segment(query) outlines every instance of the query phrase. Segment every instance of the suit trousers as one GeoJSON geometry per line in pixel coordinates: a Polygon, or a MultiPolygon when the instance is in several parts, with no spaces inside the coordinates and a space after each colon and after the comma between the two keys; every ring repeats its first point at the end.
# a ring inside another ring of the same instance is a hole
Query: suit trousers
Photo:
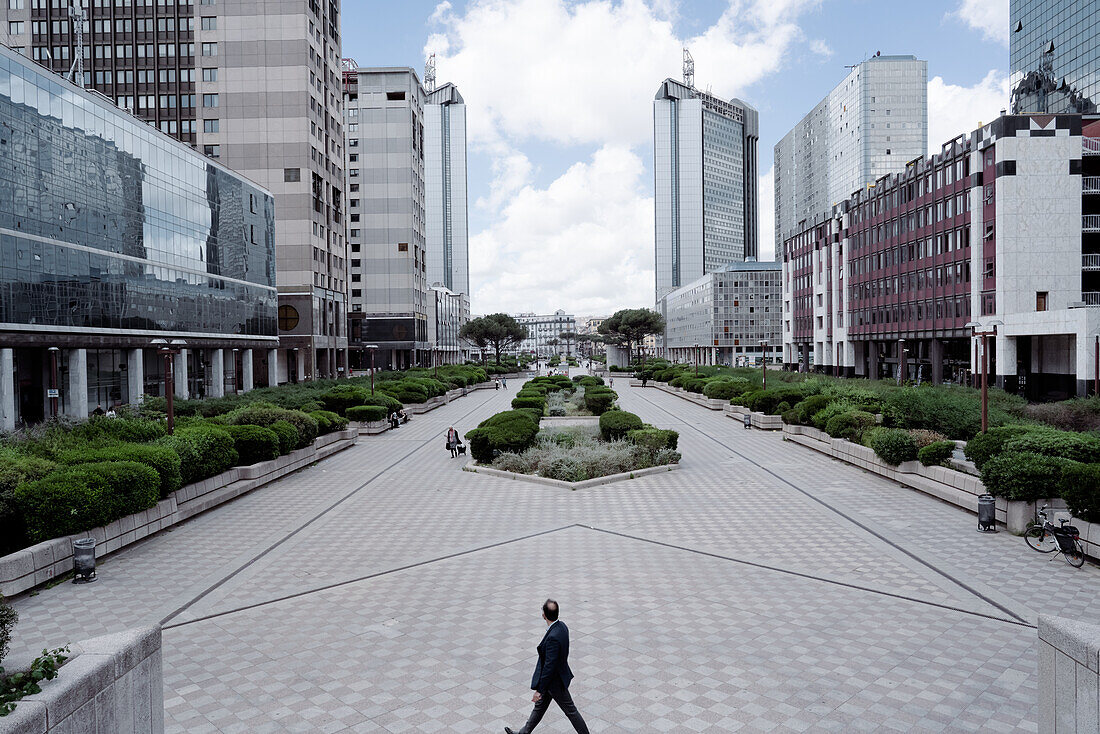
{"type": "Polygon", "coordinates": [[[517,734],[530,734],[541,721],[552,700],[556,701],[575,729],[580,734],[589,734],[589,730],[574,703],[566,687],[559,684],[550,686],[546,694],[542,695],[539,701],[535,703],[534,708],[528,720],[524,726],[517,734]]]}

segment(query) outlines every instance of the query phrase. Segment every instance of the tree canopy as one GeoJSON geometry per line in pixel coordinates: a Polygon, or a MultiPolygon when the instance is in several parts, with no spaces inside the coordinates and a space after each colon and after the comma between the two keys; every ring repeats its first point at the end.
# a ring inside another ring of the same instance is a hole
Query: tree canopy
{"type": "Polygon", "coordinates": [[[662,316],[652,309],[642,308],[619,310],[601,324],[598,330],[600,334],[604,335],[607,342],[627,347],[628,353],[628,360],[633,363],[633,349],[635,344],[643,340],[646,336],[664,333],[665,322],[662,316]]]}
{"type": "Polygon", "coordinates": [[[501,356],[503,351],[522,342],[527,336],[527,328],[505,313],[496,313],[474,319],[464,324],[460,331],[460,337],[470,340],[481,349],[491,347],[494,351],[497,365],[501,363],[501,356]]]}

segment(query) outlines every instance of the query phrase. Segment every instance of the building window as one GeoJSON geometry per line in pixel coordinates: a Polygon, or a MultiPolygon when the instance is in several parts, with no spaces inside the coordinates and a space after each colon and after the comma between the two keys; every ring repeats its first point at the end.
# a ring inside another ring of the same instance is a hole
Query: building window
{"type": "Polygon", "coordinates": [[[210,157],[216,158],[220,157],[220,145],[204,145],[204,154],[210,157]]]}
{"type": "Polygon", "coordinates": [[[398,246],[398,251],[401,252],[407,252],[408,250],[408,243],[399,243],[398,246]]]}
{"type": "Polygon", "coordinates": [[[201,30],[217,30],[217,18],[213,16],[205,16],[201,18],[201,30]]]}
{"type": "Polygon", "coordinates": [[[16,10],[20,10],[25,9],[25,0],[8,0],[9,9],[16,10]]]}
{"type": "Polygon", "coordinates": [[[386,97],[388,101],[397,101],[404,100],[406,97],[404,91],[400,91],[396,92],[387,92],[386,97]]]}
{"type": "Polygon", "coordinates": [[[1036,311],[1048,311],[1048,292],[1036,292],[1036,311]]]}
{"type": "Polygon", "coordinates": [[[301,180],[300,175],[300,168],[284,168],[284,182],[298,182],[301,180]]]}
{"type": "Polygon", "coordinates": [[[217,108],[219,105],[219,94],[203,94],[202,97],[203,103],[203,107],[208,108],[217,108]]]}
{"type": "Polygon", "coordinates": [[[201,45],[201,55],[205,57],[212,57],[218,55],[217,43],[213,42],[203,42],[201,45]]]}
{"type": "Polygon", "coordinates": [[[293,306],[287,305],[281,305],[278,310],[278,326],[280,331],[290,331],[296,328],[299,323],[299,315],[297,311],[293,306]]]}
{"type": "Polygon", "coordinates": [[[202,80],[205,82],[213,82],[217,81],[218,77],[218,68],[202,68],[202,80]]]}
{"type": "Polygon", "coordinates": [[[22,35],[24,32],[24,21],[14,21],[9,23],[9,35],[22,35]]]}
{"type": "Polygon", "coordinates": [[[219,119],[203,119],[204,133],[215,133],[219,132],[220,123],[219,119]]]}

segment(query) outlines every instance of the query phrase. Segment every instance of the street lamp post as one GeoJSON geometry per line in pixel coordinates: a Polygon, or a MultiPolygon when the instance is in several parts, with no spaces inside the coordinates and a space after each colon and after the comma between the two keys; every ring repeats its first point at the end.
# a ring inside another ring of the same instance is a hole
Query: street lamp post
{"type": "Polygon", "coordinates": [[[373,396],[375,392],[375,352],[379,347],[375,344],[368,344],[363,346],[369,353],[370,357],[371,395],[373,396]]]}
{"type": "Polygon", "coordinates": [[[697,342],[694,346],[695,368],[695,376],[698,377],[699,373],[699,345],[697,342]]]}
{"type": "Polygon", "coordinates": [[[988,371],[989,367],[988,344],[988,336],[997,336],[997,327],[1003,323],[999,321],[991,321],[988,330],[979,322],[969,322],[966,326],[971,328],[973,336],[981,338],[981,431],[983,435],[988,429],[988,371]]]}
{"type": "Polygon", "coordinates": [[[174,431],[174,380],[173,357],[181,352],[181,348],[186,345],[186,341],[179,339],[174,339],[170,342],[162,338],[156,338],[151,341],[152,345],[158,348],[158,352],[164,357],[165,394],[167,406],[167,432],[170,436],[174,431]]]}
{"type": "Polygon", "coordinates": [[[766,376],[767,372],[766,368],[767,360],[767,352],[769,344],[768,340],[761,340],[760,344],[762,352],[762,385],[763,389],[767,390],[766,381],[766,376]]]}
{"type": "Polygon", "coordinates": [[[48,394],[50,405],[51,416],[55,418],[58,414],[58,400],[59,396],[58,385],[58,356],[60,351],[58,347],[49,347],[48,349],[50,356],[51,369],[50,374],[50,385],[48,390],[48,394]]]}
{"type": "Polygon", "coordinates": [[[438,354],[439,350],[438,347],[433,346],[432,349],[433,373],[435,379],[438,379],[438,354]]]}
{"type": "Polygon", "coordinates": [[[907,350],[905,347],[905,339],[898,339],[898,358],[899,362],[898,385],[900,385],[906,381],[907,377],[907,371],[906,356],[907,350]]]}

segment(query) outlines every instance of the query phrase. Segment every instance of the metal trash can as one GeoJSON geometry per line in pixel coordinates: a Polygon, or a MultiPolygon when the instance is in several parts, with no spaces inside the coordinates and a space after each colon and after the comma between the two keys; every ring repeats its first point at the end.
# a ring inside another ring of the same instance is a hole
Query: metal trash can
{"type": "Polygon", "coordinates": [[[752,419],[750,413],[744,413],[743,416],[743,423],[745,429],[751,429],[752,425],[752,419]]]}
{"type": "Polygon", "coordinates": [[[996,527],[996,502],[994,497],[989,494],[984,494],[979,496],[978,501],[978,513],[977,530],[980,532],[997,532],[996,527]]]}
{"type": "Polygon", "coordinates": [[[96,562],[95,553],[96,539],[92,537],[78,539],[73,541],[73,560],[74,584],[90,583],[96,581],[96,562]]]}

